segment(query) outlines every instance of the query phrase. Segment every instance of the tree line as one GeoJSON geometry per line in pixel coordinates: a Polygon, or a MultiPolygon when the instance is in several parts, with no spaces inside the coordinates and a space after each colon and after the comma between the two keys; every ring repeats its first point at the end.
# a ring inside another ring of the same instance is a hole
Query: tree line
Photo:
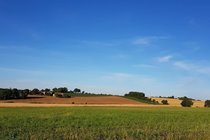
{"type": "Polygon", "coordinates": [[[27,98],[28,93],[29,95],[30,90],[28,89],[20,90],[15,88],[13,89],[6,89],[0,88],[0,99],[6,100],[7,99],[23,99],[27,98]]]}
{"type": "MultiPolygon", "coordinates": [[[[128,93],[123,96],[128,97],[131,99],[139,99],[137,100],[142,101],[147,103],[160,104],[159,102],[153,99],[152,101],[152,99],[145,96],[145,93],[141,92],[132,91],[128,93]]],[[[178,97],[179,100],[182,100],[180,104],[183,107],[189,107],[193,106],[194,103],[192,102],[196,100],[195,99],[184,96],[185,97],[178,97]]],[[[204,107],[210,107],[210,100],[206,100],[204,104],[204,107]]],[[[165,99],[160,102],[164,105],[169,105],[168,100],[165,100],[165,99]]],[[[159,98],[166,98],[175,99],[175,97],[174,96],[164,97],[159,96],[159,98]]]]}
{"type": "Polygon", "coordinates": [[[7,99],[23,99],[27,98],[28,95],[39,95],[52,96],[64,98],[69,98],[75,96],[111,96],[111,94],[102,94],[90,93],[83,91],[80,90],[82,89],[76,88],[73,90],[68,90],[68,88],[66,87],[62,87],[56,88],[56,87],[52,89],[48,88],[43,89],[39,90],[38,88],[31,89],[33,90],[25,89],[24,90],[13,88],[14,89],[9,88],[11,89],[4,88],[0,88],[0,99],[6,100],[7,99]]]}
{"type": "Polygon", "coordinates": [[[142,92],[132,91],[124,95],[124,97],[136,100],[147,103],[152,104],[159,104],[159,102],[154,99],[149,98],[144,95],[146,94],[142,92]]]}

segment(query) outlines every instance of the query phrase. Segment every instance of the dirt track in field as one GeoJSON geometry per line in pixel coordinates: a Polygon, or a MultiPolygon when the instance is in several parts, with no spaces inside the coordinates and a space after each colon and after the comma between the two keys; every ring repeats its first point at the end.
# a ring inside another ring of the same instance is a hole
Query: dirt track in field
{"type": "Polygon", "coordinates": [[[102,105],[120,105],[124,104],[129,105],[146,105],[146,104],[132,100],[117,96],[106,96],[82,97],[64,98],[58,98],[50,96],[32,96],[32,95],[25,99],[5,100],[0,100],[0,103],[9,103],[13,104],[18,103],[23,103],[38,104],[42,104],[40,105],[47,104],[61,104],[81,105],[95,105],[93,104],[102,105]]]}

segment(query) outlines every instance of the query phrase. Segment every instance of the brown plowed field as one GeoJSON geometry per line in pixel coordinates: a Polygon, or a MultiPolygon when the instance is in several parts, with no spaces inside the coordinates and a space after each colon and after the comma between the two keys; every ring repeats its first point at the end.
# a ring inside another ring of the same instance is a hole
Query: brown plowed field
{"type": "Polygon", "coordinates": [[[7,100],[0,100],[0,103],[25,103],[42,104],[128,104],[126,105],[133,104],[140,105],[140,104],[144,105],[144,103],[139,102],[132,100],[117,96],[100,96],[82,97],[64,98],[58,98],[50,96],[34,96],[30,95],[27,99],[23,99],[7,100]]]}

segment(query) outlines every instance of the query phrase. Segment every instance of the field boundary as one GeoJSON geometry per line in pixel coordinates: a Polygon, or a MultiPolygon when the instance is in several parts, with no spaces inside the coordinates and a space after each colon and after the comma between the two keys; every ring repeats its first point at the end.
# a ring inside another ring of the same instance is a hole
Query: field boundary
{"type": "Polygon", "coordinates": [[[0,103],[0,108],[7,107],[95,107],[93,106],[100,107],[170,107],[172,106],[160,105],[154,105],[150,104],[146,105],[140,104],[41,104],[25,103],[0,103]]]}

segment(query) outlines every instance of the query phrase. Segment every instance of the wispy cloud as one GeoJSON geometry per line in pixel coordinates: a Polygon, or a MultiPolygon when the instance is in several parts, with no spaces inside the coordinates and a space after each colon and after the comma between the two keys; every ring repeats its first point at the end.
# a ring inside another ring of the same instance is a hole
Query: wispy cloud
{"type": "Polygon", "coordinates": [[[118,45],[118,42],[114,41],[96,41],[84,40],[80,40],[82,41],[77,41],[80,43],[86,46],[91,47],[112,47],[118,45]]]}
{"type": "Polygon", "coordinates": [[[22,51],[20,52],[27,51],[34,51],[35,49],[31,47],[24,45],[20,46],[12,45],[0,45],[0,50],[3,50],[12,51],[10,52],[15,51],[22,51]]]}
{"type": "Polygon", "coordinates": [[[146,37],[139,37],[133,40],[132,39],[132,44],[137,45],[145,46],[149,46],[153,45],[154,42],[160,40],[169,38],[165,36],[148,36],[146,37]]]}
{"type": "Polygon", "coordinates": [[[135,64],[137,65],[133,65],[133,67],[140,68],[157,68],[157,66],[148,64],[135,64]]]}
{"type": "Polygon", "coordinates": [[[195,52],[200,51],[202,48],[200,43],[199,42],[191,41],[187,41],[186,43],[185,41],[183,45],[189,50],[187,51],[191,51],[195,52]]]}
{"type": "Polygon", "coordinates": [[[148,38],[139,38],[135,40],[132,42],[134,45],[150,45],[152,40],[148,38]]]}
{"type": "Polygon", "coordinates": [[[102,77],[102,79],[107,80],[111,80],[113,83],[113,81],[122,82],[129,82],[129,80],[132,84],[134,82],[141,83],[146,83],[154,81],[155,80],[151,78],[146,76],[133,74],[119,72],[117,73],[111,73],[102,77]]]}
{"type": "Polygon", "coordinates": [[[22,69],[12,68],[0,67],[0,71],[14,72],[19,73],[33,74],[38,74],[36,75],[43,74],[45,73],[42,71],[28,70],[22,69]]]}
{"type": "Polygon", "coordinates": [[[132,75],[131,74],[123,73],[112,73],[108,75],[107,75],[102,78],[107,79],[114,80],[112,79],[116,80],[123,81],[128,79],[132,77],[132,75]]]}
{"type": "Polygon", "coordinates": [[[176,61],[175,63],[174,61],[174,66],[179,69],[191,72],[194,72],[202,74],[210,75],[210,66],[198,65],[192,63],[181,61],[176,61]]]}
{"type": "Polygon", "coordinates": [[[118,54],[111,56],[111,58],[118,59],[125,59],[129,57],[129,55],[125,54],[118,54]]]}
{"type": "Polygon", "coordinates": [[[195,66],[192,64],[181,61],[177,61],[173,63],[175,64],[174,65],[176,68],[184,70],[189,71],[197,69],[196,66],[195,66]]]}
{"type": "Polygon", "coordinates": [[[192,18],[188,20],[188,24],[192,26],[198,26],[198,23],[195,18],[192,18]]]}
{"type": "Polygon", "coordinates": [[[163,56],[158,58],[158,62],[162,63],[171,61],[173,57],[173,55],[165,55],[167,56],[163,56]]]}

